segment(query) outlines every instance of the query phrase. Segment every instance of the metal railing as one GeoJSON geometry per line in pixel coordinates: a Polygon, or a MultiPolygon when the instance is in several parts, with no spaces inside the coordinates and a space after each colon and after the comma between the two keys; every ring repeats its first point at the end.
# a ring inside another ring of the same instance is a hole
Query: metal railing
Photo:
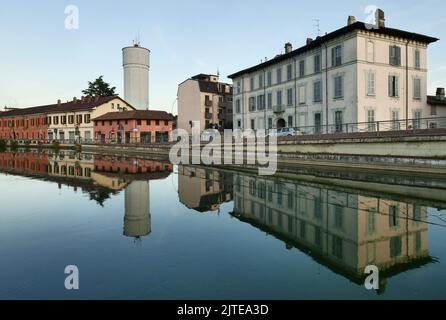
{"type": "Polygon", "coordinates": [[[424,134],[426,130],[442,129],[446,129],[446,117],[440,117],[436,118],[427,118],[381,121],[368,122],[350,123],[341,123],[326,125],[306,126],[294,127],[294,129],[304,135],[325,135],[371,133],[391,132],[400,133],[406,133],[410,132],[416,135],[422,131],[424,134]]]}

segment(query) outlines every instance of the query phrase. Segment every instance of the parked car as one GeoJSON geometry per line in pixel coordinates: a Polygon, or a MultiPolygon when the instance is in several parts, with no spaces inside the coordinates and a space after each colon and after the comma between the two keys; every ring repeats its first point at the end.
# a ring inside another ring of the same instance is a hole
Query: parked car
{"type": "Polygon", "coordinates": [[[276,129],[278,130],[274,133],[270,133],[269,136],[284,137],[299,136],[303,134],[300,131],[296,130],[293,128],[282,128],[280,129],[276,129]]]}

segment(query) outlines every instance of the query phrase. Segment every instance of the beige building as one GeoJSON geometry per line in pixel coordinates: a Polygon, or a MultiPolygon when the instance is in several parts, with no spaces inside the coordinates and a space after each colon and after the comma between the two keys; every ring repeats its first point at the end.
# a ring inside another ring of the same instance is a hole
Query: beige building
{"type": "Polygon", "coordinates": [[[445,88],[438,88],[435,96],[427,96],[428,110],[430,113],[430,117],[438,119],[429,120],[429,128],[446,128],[446,107],[445,88]]]}
{"type": "Polygon", "coordinates": [[[234,175],[234,215],[241,220],[249,223],[284,241],[289,249],[295,247],[309,254],[320,263],[362,285],[365,268],[370,265],[376,265],[383,275],[390,274],[430,262],[429,249],[428,224],[422,221],[427,221],[427,207],[412,203],[397,201],[383,197],[365,196],[316,185],[299,182],[260,179],[252,176],[234,175]]]}
{"type": "Polygon", "coordinates": [[[369,131],[377,130],[377,121],[390,121],[382,124],[381,130],[395,130],[400,128],[419,125],[418,119],[431,116],[426,102],[427,91],[428,45],[439,40],[432,37],[386,27],[383,11],[379,11],[378,27],[374,28],[349,16],[347,25],[335,31],[314,39],[308,39],[303,47],[294,50],[290,43],[285,44],[285,52],[270,60],[231,75],[234,85],[234,128],[265,129],[287,127],[298,127],[303,133],[369,131]],[[361,125],[347,125],[361,123],[361,125]]]}
{"type": "Polygon", "coordinates": [[[232,105],[232,85],[220,83],[218,75],[210,75],[200,74],[189,79],[180,84],[178,90],[178,128],[186,130],[191,134],[192,126],[192,122],[200,122],[200,132],[210,128],[212,126],[218,125],[218,127],[225,129],[232,129],[233,114],[232,105]]]}
{"type": "Polygon", "coordinates": [[[136,110],[117,95],[111,97],[83,97],[80,99],[74,98],[71,102],[63,103],[59,102],[47,111],[48,140],[58,140],[62,142],[67,142],[71,143],[78,141],[91,142],[94,138],[94,126],[93,119],[108,113],[129,110],[136,110]]]}
{"type": "Polygon", "coordinates": [[[233,180],[232,175],[215,170],[185,166],[178,166],[178,190],[180,202],[190,209],[200,212],[218,211],[222,203],[232,201],[232,186],[233,180]]]}

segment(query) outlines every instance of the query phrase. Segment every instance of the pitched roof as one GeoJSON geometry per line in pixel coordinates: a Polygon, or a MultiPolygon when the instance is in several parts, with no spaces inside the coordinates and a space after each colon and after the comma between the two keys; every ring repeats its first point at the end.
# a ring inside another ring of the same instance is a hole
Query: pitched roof
{"type": "Polygon", "coordinates": [[[273,59],[252,67],[242,70],[227,77],[233,79],[238,77],[244,74],[254,72],[283,61],[319,47],[325,43],[339,37],[354,31],[360,30],[372,32],[378,34],[391,36],[425,43],[429,44],[438,41],[439,39],[419,34],[391,28],[383,27],[376,29],[370,29],[364,22],[356,22],[325,35],[317,38],[310,43],[289,53],[280,55],[273,59]]]}
{"type": "Polygon", "coordinates": [[[173,121],[173,116],[164,111],[144,110],[133,110],[135,111],[114,112],[108,113],[92,120],[96,121],[100,121],[121,120],[168,120],[173,121]]]}
{"type": "Polygon", "coordinates": [[[446,100],[440,100],[436,97],[438,96],[428,96],[427,98],[427,102],[430,106],[431,105],[446,106],[446,100]]]}
{"type": "Polygon", "coordinates": [[[51,113],[59,113],[79,111],[87,111],[116,99],[120,100],[128,105],[128,103],[118,96],[110,96],[108,97],[88,97],[83,100],[71,101],[65,103],[48,105],[44,106],[32,107],[12,110],[0,113],[0,117],[10,117],[30,115],[44,114],[51,113]]]}

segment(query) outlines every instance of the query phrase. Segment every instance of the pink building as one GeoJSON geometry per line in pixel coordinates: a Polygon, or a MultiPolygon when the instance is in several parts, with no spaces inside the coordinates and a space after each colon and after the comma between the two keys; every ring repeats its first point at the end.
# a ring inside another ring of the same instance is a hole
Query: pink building
{"type": "Polygon", "coordinates": [[[106,114],[97,118],[93,119],[94,123],[94,136],[96,142],[105,143],[116,143],[120,144],[137,143],[153,143],[168,142],[172,141],[173,120],[173,116],[163,111],[156,111],[136,110],[134,111],[114,112],[106,114]]]}

